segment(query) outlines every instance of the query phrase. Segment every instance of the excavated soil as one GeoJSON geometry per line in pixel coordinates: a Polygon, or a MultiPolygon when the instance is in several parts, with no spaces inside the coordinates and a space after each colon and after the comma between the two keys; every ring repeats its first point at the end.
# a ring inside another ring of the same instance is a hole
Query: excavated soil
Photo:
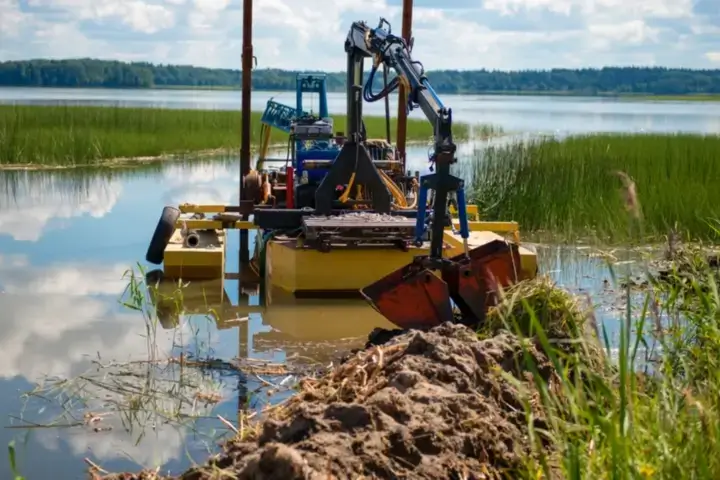
{"type": "MultiPolygon", "coordinates": [[[[184,480],[237,479],[253,480],[402,479],[486,479],[527,477],[527,461],[533,458],[538,448],[530,448],[528,418],[532,418],[535,432],[548,430],[531,370],[535,370],[551,391],[558,392],[559,378],[538,342],[524,332],[531,323],[520,302],[506,300],[491,312],[480,335],[465,326],[448,323],[427,331],[373,331],[365,349],[347,356],[335,369],[320,378],[302,380],[299,393],[283,404],[263,413],[266,419],[252,427],[246,425],[236,438],[224,445],[223,453],[175,478],[184,480]],[[512,318],[522,335],[509,334],[506,320],[512,318]]],[[[549,339],[565,350],[565,358],[577,360],[602,351],[579,339],[588,339],[587,326],[592,326],[575,301],[549,283],[542,281],[520,286],[516,293],[536,306],[549,339]]],[[[106,476],[113,480],[158,479],[155,472],[106,476]]],[[[552,445],[542,445],[552,458],[552,445]]]]}
{"type": "MultiPolygon", "coordinates": [[[[489,339],[479,340],[474,332],[460,325],[445,324],[427,332],[411,331],[394,336],[385,344],[358,353],[324,378],[306,381],[301,392],[283,407],[271,412],[255,439],[233,441],[225,445],[225,451],[205,465],[189,471],[177,478],[188,480],[224,478],[281,480],[385,478],[462,479],[517,478],[512,472],[522,470],[531,451],[527,436],[527,419],[521,392],[503,373],[509,373],[532,392],[534,383],[522,366],[526,364],[520,339],[508,333],[501,333],[489,339]]],[[[554,373],[547,359],[534,345],[526,345],[542,376],[550,385],[554,385],[554,373]]],[[[542,411],[534,411],[534,428],[546,429],[542,411]]],[[[126,474],[109,478],[129,480],[158,477],[126,474]]]]}

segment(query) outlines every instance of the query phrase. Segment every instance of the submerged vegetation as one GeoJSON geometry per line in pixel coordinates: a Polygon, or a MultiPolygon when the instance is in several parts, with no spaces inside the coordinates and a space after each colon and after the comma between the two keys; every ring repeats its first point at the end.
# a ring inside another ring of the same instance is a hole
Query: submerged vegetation
{"type": "MultiPolygon", "coordinates": [[[[16,106],[0,105],[0,165],[42,165],[65,166],[101,164],[110,160],[189,154],[200,151],[215,150],[229,152],[240,147],[241,114],[237,111],[178,110],[147,108],[65,106],[16,106]]],[[[406,138],[411,141],[424,141],[432,136],[432,126],[425,120],[409,119],[406,138]]],[[[385,133],[385,121],[383,117],[365,117],[369,137],[383,137],[385,133]]],[[[259,145],[262,112],[252,112],[252,145],[259,145]]],[[[285,144],[288,136],[282,132],[272,131],[271,142],[285,144]]],[[[335,116],[334,120],[336,131],[345,131],[345,116],[335,116]]],[[[468,125],[459,124],[455,130],[459,138],[468,137],[468,125]]],[[[392,119],[392,129],[396,128],[392,119]]]]}
{"type": "Polygon", "coordinates": [[[644,236],[641,241],[661,240],[671,229],[692,239],[709,239],[718,237],[714,226],[720,217],[720,190],[715,187],[713,179],[720,178],[720,165],[717,161],[717,154],[720,150],[720,136],[707,136],[691,134],[598,134],[561,139],[546,138],[506,146],[492,147],[478,153],[474,160],[473,171],[475,198],[487,218],[518,221],[525,232],[547,232],[569,239],[593,235],[600,241],[626,241],[628,237],[624,216],[618,215],[627,199],[617,193],[623,185],[623,177],[617,174],[623,170],[634,182],[635,193],[644,199],[642,212],[644,236]]]}

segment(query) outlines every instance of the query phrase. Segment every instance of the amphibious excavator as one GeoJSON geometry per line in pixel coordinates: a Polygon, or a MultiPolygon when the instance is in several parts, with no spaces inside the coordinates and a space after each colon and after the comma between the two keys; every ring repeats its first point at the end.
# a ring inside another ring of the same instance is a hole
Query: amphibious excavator
{"type": "MultiPolygon", "coordinates": [[[[371,56],[374,60],[363,94],[365,101],[378,101],[404,82],[408,93],[408,109],[419,107],[433,127],[434,145],[429,159],[436,172],[421,177],[415,226],[414,244],[421,247],[428,232],[430,237],[430,255],[418,255],[407,265],[389,274],[361,290],[364,297],[381,313],[392,322],[402,327],[422,325],[430,326],[456,318],[451,299],[457,308],[462,323],[478,323],[484,319],[489,292],[497,291],[498,284],[505,285],[518,280],[521,262],[518,246],[501,239],[495,239],[471,249],[469,245],[470,234],[463,180],[451,174],[451,167],[457,160],[452,128],[452,111],[443,104],[425,76],[422,64],[411,57],[411,46],[402,38],[393,34],[389,22],[382,18],[377,28],[371,28],[362,21],[352,24],[345,46],[348,56],[348,78],[362,71],[362,62],[371,56]],[[450,258],[444,257],[445,227],[453,224],[447,209],[454,191],[459,221],[459,231],[463,244],[462,253],[450,258]],[[381,64],[389,65],[397,75],[392,83],[377,94],[372,93],[373,79],[381,64]],[[434,191],[431,213],[426,223],[428,190],[434,191]]],[[[361,168],[377,199],[373,208],[386,213],[390,207],[388,198],[362,149],[351,152],[355,143],[360,146],[361,139],[355,137],[341,152],[333,168],[319,188],[316,197],[324,200],[320,207],[328,208],[327,194],[329,186],[341,179],[351,164],[357,172],[361,168]],[[344,151],[348,157],[341,163],[344,151]]],[[[353,96],[348,103],[348,114],[352,116],[359,103],[354,101],[359,92],[350,90],[353,96]]]]}
{"type": "Polygon", "coordinates": [[[445,106],[424,74],[423,64],[412,58],[412,43],[392,33],[391,25],[383,18],[375,29],[360,20],[352,24],[344,44],[347,57],[347,123],[344,135],[335,135],[323,119],[294,118],[290,126],[290,143],[333,138],[340,148],[334,160],[318,162],[304,155],[301,166],[295,154],[284,169],[272,173],[252,171],[243,178],[240,207],[183,205],[168,213],[168,207],[158,226],[146,259],[164,261],[165,274],[185,279],[224,275],[225,254],[224,229],[256,229],[255,251],[251,262],[264,280],[297,296],[314,296],[327,293],[358,292],[382,315],[401,328],[429,327],[450,320],[474,325],[482,321],[499,288],[537,274],[536,254],[520,246],[517,223],[469,221],[464,181],[450,172],[457,160],[451,109],[445,106]],[[406,172],[405,158],[396,158],[397,150],[390,148],[378,158],[376,146],[369,141],[363,120],[363,103],[384,99],[401,85],[408,96],[407,111],[419,108],[433,127],[433,143],[429,159],[431,173],[423,176],[406,172]],[[397,75],[375,94],[373,85],[380,66],[394,71],[397,75]],[[324,169],[321,175],[297,177],[294,170],[308,171],[314,161],[324,169]],[[372,58],[372,66],[365,82],[364,63],[372,58]],[[212,220],[196,218],[211,212],[219,212],[212,220]],[[180,213],[195,214],[193,218],[180,218],[180,213]],[[495,232],[512,234],[511,240],[495,232]],[[185,240],[195,234],[192,246],[185,240]],[[227,217],[232,212],[240,213],[240,217],[227,217]],[[457,212],[457,223],[451,214],[457,212]]]}

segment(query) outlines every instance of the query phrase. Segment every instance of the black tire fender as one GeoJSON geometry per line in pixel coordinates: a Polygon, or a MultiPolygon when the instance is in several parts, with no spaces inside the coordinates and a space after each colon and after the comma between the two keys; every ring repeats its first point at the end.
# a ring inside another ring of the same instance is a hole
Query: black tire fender
{"type": "Polygon", "coordinates": [[[147,250],[146,257],[147,262],[158,265],[162,263],[164,259],[164,251],[168,244],[176,228],[175,225],[181,214],[180,210],[174,207],[166,206],[163,210],[147,250]]]}

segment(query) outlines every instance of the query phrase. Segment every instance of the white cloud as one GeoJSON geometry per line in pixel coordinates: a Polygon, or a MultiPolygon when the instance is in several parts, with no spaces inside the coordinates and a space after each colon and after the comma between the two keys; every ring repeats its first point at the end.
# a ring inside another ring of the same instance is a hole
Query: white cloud
{"type": "MultiPolygon", "coordinates": [[[[47,377],[72,380],[82,373],[104,381],[115,377],[104,378],[109,369],[93,369],[96,373],[89,373],[90,361],[100,355],[100,362],[108,365],[111,361],[144,360],[148,358],[148,349],[142,317],[138,312],[120,307],[118,302],[128,281],[123,278],[124,265],[82,264],[57,264],[40,267],[31,266],[26,256],[0,256],[0,309],[3,313],[3,334],[0,340],[3,361],[0,365],[0,378],[23,377],[33,383],[47,377]]],[[[87,454],[89,449],[100,462],[128,457],[142,465],[151,467],[181,456],[187,432],[154,416],[155,409],[163,407],[169,410],[177,406],[180,395],[187,395],[192,400],[194,391],[190,388],[187,392],[176,391],[172,397],[156,392],[157,405],[150,410],[136,412],[138,417],[144,417],[148,423],[135,423],[133,432],[128,435],[118,413],[103,418],[101,425],[113,429],[99,433],[91,433],[93,425],[86,430],[58,438],[57,432],[50,430],[39,433],[41,442],[46,448],[59,449],[61,442],[67,442],[74,454],[87,454]],[[144,430],[142,441],[135,442],[144,430]]],[[[128,398],[112,389],[87,384],[82,395],[89,401],[88,411],[103,411],[108,401],[128,402],[128,398]]],[[[168,356],[181,331],[185,339],[191,338],[190,329],[184,327],[175,331],[158,329],[154,343],[159,358],[168,356]]],[[[200,385],[201,389],[212,389],[199,376],[188,373],[183,378],[186,385],[200,385]]],[[[231,399],[233,385],[222,385],[211,390],[231,399]]],[[[140,375],[136,380],[141,390],[148,380],[158,382],[157,378],[140,375]]],[[[143,373],[147,367],[138,363],[138,373],[143,373]]],[[[201,401],[195,413],[202,411],[201,401]]],[[[125,370],[130,371],[133,365],[128,365],[125,370]]],[[[80,416],[85,412],[73,412],[80,416]]]]}
{"type": "Polygon", "coordinates": [[[589,25],[589,31],[593,36],[592,44],[599,50],[606,50],[611,49],[618,44],[624,44],[630,46],[634,46],[641,45],[645,43],[656,43],[659,41],[660,29],[650,27],[640,19],[627,22],[619,23],[593,24],[589,25]]]}
{"type": "Polygon", "coordinates": [[[24,376],[32,381],[44,374],[66,377],[77,374],[86,361],[85,356],[100,351],[104,358],[124,359],[145,353],[145,340],[138,337],[139,318],[136,312],[119,310],[118,301],[128,281],[122,277],[128,266],[122,265],[71,264],[57,264],[41,268],[33,267],[24,256],[0,256],[0,309],[3,313],[4,331],[0,344],[4,357],[0,370],[0,377],[24,376]]]}
{"type": "Polygon", "coordinates": [[[66,219],[86,215],[96,218],[101,218],[110,212],[118,200],[122,190],[121,184],[117,181],[100,178],[93,178],[81,183],[80,188],[69,188],[61,176],[44,174],[40,172],[19,173],[19,179],[15,184],[17,189],[16,196],[6,189],[0,197],[0,235],[9,235],[17,241],[36,241],[40,239],[49,221],[53,219],[66,219]]]}
{"type": "Polygon", "coordinates": [[[590,16],[601,15],[605,16],[628,17],[650,16],[664,18],[672,18],[689,17],[692,12],[692,0],[485,0],[484,5],[486,9],[500,12],[505,15],[513,15],[526,11],[540,11],[544,10],[565,15],[569,15],[574,11],[590,16]]]}
{"type": "Polygon", "coordinates": [[[239,177],[239,172],[229,171],[228,165],[210,162],[197,164],[191,166],[183,165],[166,165],[163,182],[168,188],[163,197],[163,203],[167,205],[178,205],[183,203],[200,204],[236,204],[239,193],[238,185],[239,177]]]}
{"type": "MultiPolygon", "coordinates": [[[[671,66],[708,67],[713,63],[706,53],[720,50],[720,36],[710,34],[719,27],[716,14],[700,12],[694,0],[488,0],[474,3],[466,0],[447,0],[442,8],[416,6],[413,13],[417,57],[429,68],[488,68],[513,69],[570,66],[628,65],[640,61],[671,66]]],[[[124,3],[113,0],[27,0],[34,10],[21,12],[15,0],[0,0],[0,58],[86,56],[239,68],[241,55],[242,0],[130,0],[124,3]]],[[[393,23],[397,34],[400,30],[400,0],[394,0],[306,0],[300,3],[288,0],[255,0],[253,29],[255,53],[259,67],[344,69],[344,39],[352,20],[365,20],[374,25],[382,15],[393,23]]]]}
{"type": "Polygon", "coordinates": [[[708,52],[705,54],[708,60],[713,63],[716,64],[720,64],[720,51],[717,51],[713,52],[708,52]]]}
{"type": "Polygon", "coordinates": [[[125,25],[138,32],[149,34],[172,27],[175,22],[175,13],[169,7],[159,4],[146,2],[141,0],[127,0],[120,2],[113,0],[28,0],[28,4],[34,7],[61,8],[70,13],[78,20],[95,21],[113,19],[119,20],[125,25]]]}
{"type": "Polygon", "coordinates": [[[19,9],[19,4],[13,0],[0,0],[0,48],[3,37],[14,37],[18,35],[21,29],[21,25],[25,18],[19,9]]]}

